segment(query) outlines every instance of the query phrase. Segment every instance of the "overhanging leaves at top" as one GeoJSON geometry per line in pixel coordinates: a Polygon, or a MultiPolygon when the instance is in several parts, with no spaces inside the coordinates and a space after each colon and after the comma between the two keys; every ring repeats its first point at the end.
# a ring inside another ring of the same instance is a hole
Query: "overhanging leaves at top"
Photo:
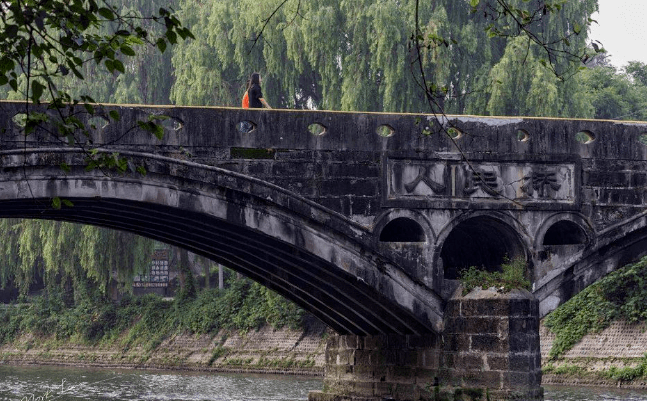
{"type": "MultiPolygon", "coordinates": [[[[110,2],[103,0],[8,0],[3,2],[0,12],[0,86],[8,86],[11,90],[9,97],[14,100],[25,100],[25,135],[38,128],[69,145],[80,146],[80,137],[89,136],[88,129],[78,114],[78,109],[70,108],[70,105],[83,104],[85,113],[93,116],[96,111],[93,99],[86,94],[73,96],[67,86],[61,84],[63,78],[72,75],[79,80],[84,80],[84,67],[89,64],[102,68],[115,77],[126,72],[125,59],[137,55],[141,46],[148,45],[163,52],[168,44],[175,44],[178,40],[193,37],[190,31],[182,26],[179,20],[170,9],[160,8],[155,14],[143,16],[133,11],[121,11],[110,2]],[[33,113],[31,104],[47,103],[48,113],[33,113]],[[147,24],[156,24],[160,28],[152,31],[147,24]]],[[[115,110],[108,115],[115,121],[119,120],[119,115],[115,110]]],[[[150,125],[147,130],[158,135],[160,130],[150,125]]],[[[155,125],[154,121],[148,121],[144,124],[155,125]]]]}

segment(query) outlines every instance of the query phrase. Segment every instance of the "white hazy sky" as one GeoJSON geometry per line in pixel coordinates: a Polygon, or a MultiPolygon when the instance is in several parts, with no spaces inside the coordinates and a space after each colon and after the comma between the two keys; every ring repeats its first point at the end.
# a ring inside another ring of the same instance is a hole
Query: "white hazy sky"
{"type": "Polygon", "coordinates": [[[647,64],[647,0],[598,0],[600,11],[591,17],[599,23],[592,23],[589,35],[589,39],[600,41],[609,54],[611,63],[617,67],[623,67],[630,61],[640,61],[647,64]]]}

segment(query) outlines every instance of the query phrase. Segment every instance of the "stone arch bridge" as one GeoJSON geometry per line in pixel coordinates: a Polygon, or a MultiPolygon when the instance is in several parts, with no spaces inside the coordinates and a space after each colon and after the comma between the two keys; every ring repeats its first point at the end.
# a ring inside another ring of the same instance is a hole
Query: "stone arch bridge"
{"type": "Polygon", "coordinates": [[[83,146],[73,146],[47,133],[46,126],[27,136],[22,133],[25,104],[5,102],[0,104],[0,216],[64,220],[126,230],[187,248],[243,273],[298,303],[342,334],[370,335],[387,333],[422,335],[443,332],[444,306],[456,288],[458,270],[473,265],[495,268],[507,257],[526,259],[542,316],[606,273],[647,253],[647,213],[644,206],[647,180],[647,124],[606,121],[423,115],[165,106],[104,106],[86,123],[95,127],[83,146]],[[97,154],[118,154],[129,159],[127,172],[86,168],[89,148],[98,149],[97,154]],[[169,117],[161,121],[165,132],[161,141],[139,127],[136,121],[148,121],[149,115],[169,117]],[[71,200],[73,207],[52,208],[53,197],[71,200]],[[108,118],[111,109],[120,112],[119,121],[108,118]]]}

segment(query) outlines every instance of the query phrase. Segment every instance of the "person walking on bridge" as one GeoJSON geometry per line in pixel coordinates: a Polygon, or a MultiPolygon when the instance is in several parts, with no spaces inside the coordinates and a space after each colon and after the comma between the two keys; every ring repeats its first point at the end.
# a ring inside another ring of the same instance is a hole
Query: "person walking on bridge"
{"type": "Polygon", "coordinates": [[[249,108],[266,108],[271,109],[270,105],[264,100],[263,96],[260,84],[261,84],[261,78],[260,74],[255,72],[251,75],[250,80],[250,86],[248,91],[249,101],[249,108]]]}

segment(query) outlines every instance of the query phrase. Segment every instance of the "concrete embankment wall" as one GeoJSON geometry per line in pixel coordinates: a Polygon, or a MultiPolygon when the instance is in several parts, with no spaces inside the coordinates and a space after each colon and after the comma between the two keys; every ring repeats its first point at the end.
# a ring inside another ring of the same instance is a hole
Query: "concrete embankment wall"
{"type": "MultiPolygon", "coordinates": [[[[304,332],[285,329],[275,330],[267,327],[260,330],[241,333],[222,331],[215,336],[177,335],[165,340],[155,349],[148,351],[139,347],[125,350],[117,344],[90,346],[24,335],[12,343],[0,346],[0,363],[101,367],[118,368],[168,369],[281,374],[297,374],[315,376],[322,376],[325,359],[326,328],[320,327],[304,332]]],[[[579,366],[590,372],[607,370],[611,367],[636,366],[647,352],[647,331],[646,326],[617,322],[600,333],[588,335],[557,362],[550,362],[555,366],[579,366]]],[[[542,378],[542,384],[621,386],[647,388],[647,380],[619,383],[613,380],[603,380],[593,375],[544,374],[542,378]]],[[[549,363],[548,356],[555,336],[544,327],[540,326],[541,354],[544,367],[549,363]]]]}
{"type": "Polygon", "coordinates": [[[616,380],[600,378],[596,373],[609,370],[613,366],[619,369],[636,366],[643,361],[643,357],[647,352],[647,327],[643,324],[633,324],[625,322],[615,322],[599,333],[586,335],[582,340],[571,349],[562,355],[558,361],[549,361],[548,357],[555,335],[542,325],[540,329],[542,364],[544,368],[550,363],[554,368],[565,367],[573,367],[580,368],[577,372],[557,374],[543,373],[542,384],[617,386],[647,389],[647,380],[643,378],[626,382],[616,380]]]}
{"type": "Polygon", "coordinates": [[[126,368],[198,370],[211,371],[307,375],[316,376],[323,375],[325,343],[325,328],[305,332],[286,329],[277,330],[267,327],[260,330],[241,333],[222,331],[215,336],[176,335],[165,340],[154,349],[148,350],[138,347],[125,350],[118,344],[91,346],[38,338],[28,335],[24,335],[13,342],[0,347],[0,363],[126,368]]]}

